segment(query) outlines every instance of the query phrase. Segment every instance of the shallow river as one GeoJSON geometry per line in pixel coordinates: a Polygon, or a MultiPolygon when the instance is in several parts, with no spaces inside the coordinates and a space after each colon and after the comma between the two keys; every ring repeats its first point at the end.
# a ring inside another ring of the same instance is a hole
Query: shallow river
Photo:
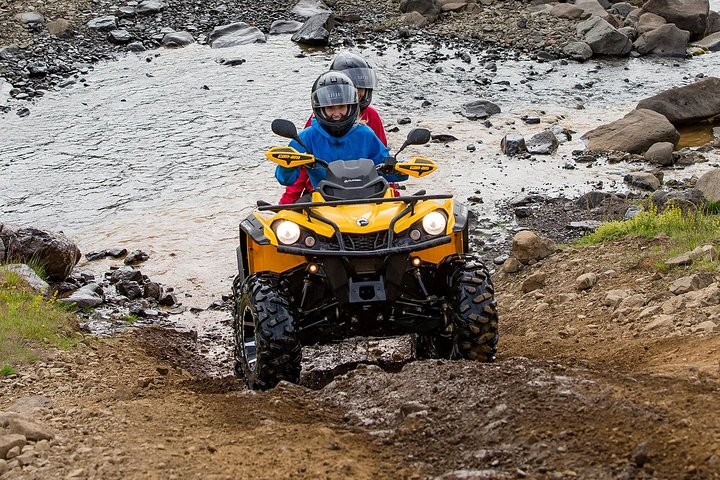
{"type": "MultiPolygon", "coordinates": [[[[152,278],[190,295],[182,299],[186,306],[204,307],[228,291],[235,271],[234,254],[239,219],[248,214],[257,199],[278,200],[282,190],[273,177],[273,164],[263,158],[264,149],[286,141],[270,133],[270,120],[280,116],[302,124],[309,114],[309,89],[314,78],[325,70],[334,52],[304,52],[286,36],[271,37],[268,43],[218,50],[198,46],[132,55],[98,66],[74,86],[50,94],[31,106],[31,116],[22,119],[13,112],[0,117],[0,221],[63,231],[77,241],[83,252],[120,246],[147,251],[152,258],[141,268],[152,278]],[[232,67],[219,64],[218,59],[244,58],[246,63],[232,67]]],[[[692,59],[637,59],[562,65],[558,62],[498,61],[496,73],[486,68],[487,58],[473,57],[470,65],[455,57],[455,52],[422,45],[400,52],[395,45],[358,50],[377,68],[380,84],[373,101],[388,127],[404,116],[413,121],[388,137],[392,147],[400,144],[411,127],[421,126],[459,138],[455,142],[408,148],[406,155],[419,154],[435,159],[441,168],[429,181],[413,181],[409,189],[425,188],[430,192],[451,192],[462,200],[477,193],[484,199],[479,214],[492,217],[495,203],[523,192],[539,191],[572,195],[590,190],[598,181],[622,191],[622,174],[638,165],[597,165],[591,168],[563,169],[572,151],[583,147],[578,137],[590,129],[623,116],[641,99],[671,87],[691,83],[699,74],[720,76],[720,53],[692,59]],[[499,153],[499,142],[506,133],[534,134],[555,123],[579,132],[554,155],[527,160],[507,158],[499,153]],[[502,113],[491,118],[492,128],[465,119],[457,113],[463,103],[483,98],[501,105],[502,113]],[[541,125],[527,125],[519,118],[524,115],[541,117],[541,125]],[[438,51],[448,58],[430,65],[427,55],[438,51]],[[469,143],[476,146],[474,153],[467,150],[469,143]]],[[[702,165],[667,175],[683,178],[709,167],[702,165]]]]}

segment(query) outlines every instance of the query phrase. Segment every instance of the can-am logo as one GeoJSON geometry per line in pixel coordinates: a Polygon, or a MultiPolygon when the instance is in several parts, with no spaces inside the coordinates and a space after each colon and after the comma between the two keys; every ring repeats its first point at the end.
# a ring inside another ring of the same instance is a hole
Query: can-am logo
{"type": "Polygon", "coordinates": [[[356,220],[357,225],[363,227],[369,225],[369,222],[367,218],[361,217],[356,220]]]}
{"type": "Polygon", "coordinates": [[[343,182],[344,183],[360,182],[363,180],[359,178],[353,178],[351,179],[344,179],[343,182]]]}

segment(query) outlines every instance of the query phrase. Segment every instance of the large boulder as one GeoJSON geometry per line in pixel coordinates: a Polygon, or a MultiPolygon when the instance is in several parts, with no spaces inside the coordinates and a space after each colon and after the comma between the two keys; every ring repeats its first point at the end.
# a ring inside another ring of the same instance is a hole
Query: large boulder
{"type": "Polygon", "coordinates": [[[680,29],[690,31],[692,38],[700,38],[705,35],[709,13],[709,0],[649,0],[642,6],[642,11],[656,14],[662,17],[669,23],[673,23],[680,29]]]}
{"type": "Polygon", "coordinates": [[[330,33],[334,27],[335,22],[333,13],[321,13],[309,18],[295,34],[291,37],[291,41],[301,44],[312,46],[325,46],[329,44],[330,33]]]}
{"type": "Polygon", "coordinates": [[[639,34],[642,34],[653,30],[663,25],[667,24],[666,20],[662,17],[653,13],[647,12],[640,15],[636,28],[639,34]]]}
{"type": "Polygon", "coordinates": [[[313,17],[314,15],[331,12],[330,8],[321,0],[300,0],[292,9],[291,13],[307,19],[313,17]]]}
{"type": "Polygon", "coordinates": [[[549,10],[549,14],[557,17],[562,18],[573,20],[577,20],[582,18],[586,18],[590,15],[583,9],[573,5],[565,3],[559,3],[554,6],[549,10]]]}
{"type": "Polygon", "coordinates": [[[666,24],[642,34],[634,43],[634,47],[637,52],[643,55],[650,54],[654,54],[670,56],[685,56],[688,42],[690,35],[688,31],[679,29],[673,24],[666,24]]]}
{"type": "Polygon", "coordinates": [[[630,39],[605,20],[599,17],[593,17],[580,23],[577,27],[577,34],[584,37],[584,41],[590,46],[595,54],[622,56],[629,54],[632,48],[632,43],[630,39]]]}
{"type": "Polygon", "coordinates": [[[606,19],[610,14],[597,0],[575,0],[574,5],[577,8],[583,10],[586,16],[593,16],[602,18],[606,19]]]}
{"type": "Polygon", "coordinates": [[[636,108],[652,110],[661,114],[665,117],[674,125],[684,125],[693,124],[720,114],[720,78],[714,77],[707,77],[689,85],[671,89],[640,101],[636,108]]]}
{"type": "Polygon", "coordinates": [[[550,239],[539,236],[533,232],[529,231],[520,231],[513,238],[511,250],[512,256],[522,263],[527,264],[532,261],[540,260],[549,256],[556,251],[556,244],[550,239]]]}
{"type": "Polygon", "coordinates": [[[243,22],[238,22],[216,27],[215,27],[209,35],[209,41],[211,48],[223,48],[254,43],[266,43],[266,36],[256,27],[251,26],[243,22]]]}
{"type": "Polygon", "coordinates": [[[669,142],[676,145],[680,137],[679,133],[671,123],[662,115],[654,111],[645,109],[636,109],[617,121],[599,127],[586,133],[582,138],[587,141],[587,149],[593,151],[600,151],[613,150],[639,154],[643,154],[654,144],[660,142],[669,142]]]}
{"type": "Polygon", "coordinates": [[[5,248],[5,258],[0,259],[0,261],[25,263],[33,261],[42,267],[50,280],[64,280],[71,274],[74,267],[81,258],[81,253],[77,246],[61,232],[50,232],[32,227],[24,228],[12,227],[6,224],[0,224],[0,240],[5,248]]]}
{"type": "Polygon", "coordinates": [[[702,176],[701,176],[696,185],[696,188],[701,191],[706,200],[710,202],[720,202],[720,168],[716,168],[707,172],[702,176]]]}
{"type": "Polygon", "coordinates": [[[709,51],[720,51],[720,31],[715,33],[711,34],[704,38],[694,43],[694,45],[701,47],[709,51]]]}
{"type": "Polygon", "coordinates": [[[471,120],[485,119],[493,115],[501,112],[501,109],[498,105],[486,100],[476,100],[463,105],[460,114],[471,120]]]}

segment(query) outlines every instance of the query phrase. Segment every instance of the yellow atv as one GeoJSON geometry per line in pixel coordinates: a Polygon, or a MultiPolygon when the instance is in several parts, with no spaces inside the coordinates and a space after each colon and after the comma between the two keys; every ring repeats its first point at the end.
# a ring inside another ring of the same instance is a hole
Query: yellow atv
{"type": "MultiPolygon", "coordinates": [[[[437,170],[433,161],[417,157],[405,162],[396,162],[393,156],[378,167],[368,159],[327,162],[287,146],[271,148],[265,156],[283,167],[325,167],[327,177],[317,185],[310,199],[289,205],[271,205],[259,200],[257,210],[240,223],[237,256],[239,273],[233,282],[235,347],[235,370],[251,388],[268,389],[282,380],[298,383],[301,375],[301,346],[341,341],[350,337],[412,335],[414,355],[418,358],[445,358],[493,361],[499,333],[493,286],[488,269],[468,252],[468,209],[447,194],[427,195],[423,190],[413,195],[396,197],[381,173],[397,173],[422,178],[437,170]]],[[[275,133],[302,143],[292,122],[276,119],[271,127],[275,133]]],[[[400,149],[429,142],[430,134],[427,129],[413,129],[400,149]]]]}

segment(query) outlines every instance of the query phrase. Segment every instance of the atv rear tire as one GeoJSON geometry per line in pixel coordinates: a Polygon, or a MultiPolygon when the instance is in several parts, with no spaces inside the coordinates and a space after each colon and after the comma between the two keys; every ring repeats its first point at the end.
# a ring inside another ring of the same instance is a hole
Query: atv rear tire
{"type": "Polygon", "coordinates": [[[493,284],[488,269],[478,260],[472,257],[467,257],[466,261],[458,267],[452,276],[451,281],[453,296],[452,307],[454,343],[452,357],[487,362],[494,361],[497,348],[498,336],[498,318],[493,284]]]}
{"type": "Polygon", "coordinates": [[[289,299],[280,287],[277,277],[272,275],[252,275],[239,285],[240,279],[236,278],[233,289],[235,303],[234,320],[235,342],[235,373],[244,378],[249,387],[263,390],[271,388],[282,380],[299,383],[301,364],[301,346],[297,337],[293,322],[289,299]]]}

